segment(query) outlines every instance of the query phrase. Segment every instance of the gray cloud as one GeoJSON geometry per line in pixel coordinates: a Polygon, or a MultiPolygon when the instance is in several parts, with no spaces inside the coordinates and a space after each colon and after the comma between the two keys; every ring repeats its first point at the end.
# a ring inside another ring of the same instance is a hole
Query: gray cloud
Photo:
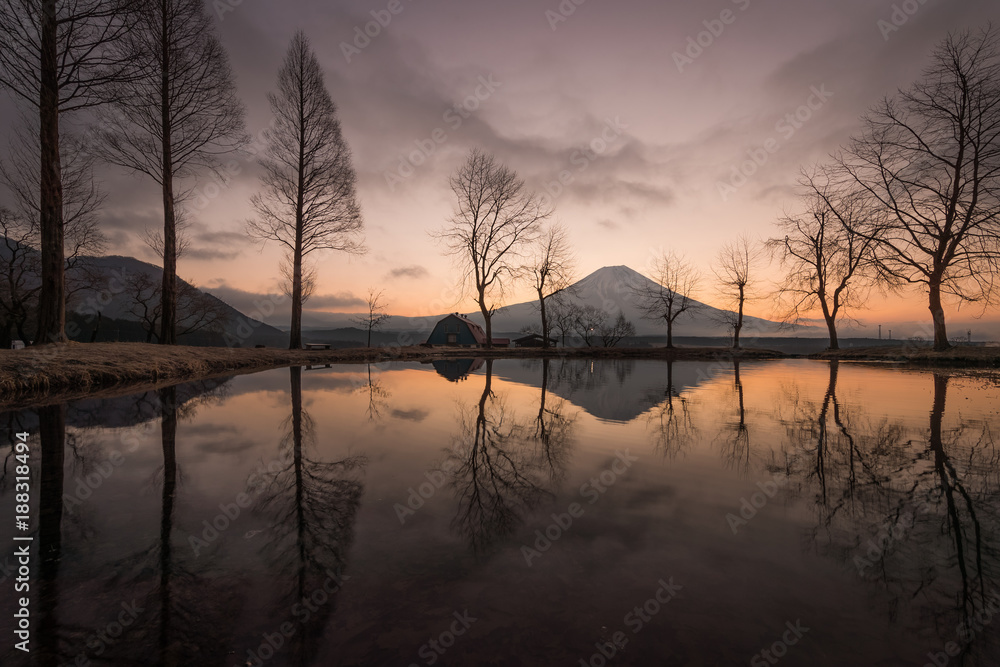
{"type": "Polygon", "coordinates": [[[388,272],[387,276],[394,279],[403,278],[413,279],[415,280],[424,278],[429,275],[427,269],[419,265],[412,265],[393,269],[388,272]]]}

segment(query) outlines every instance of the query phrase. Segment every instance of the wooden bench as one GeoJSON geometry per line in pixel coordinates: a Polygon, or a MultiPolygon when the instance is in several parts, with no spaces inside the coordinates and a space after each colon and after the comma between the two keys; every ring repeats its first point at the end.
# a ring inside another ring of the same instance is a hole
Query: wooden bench
{"type": "Polygon", "coordinates": [[[303,346],[308,350],[327,350],[331,349],[331,343],[307,343],[303,346]]]}

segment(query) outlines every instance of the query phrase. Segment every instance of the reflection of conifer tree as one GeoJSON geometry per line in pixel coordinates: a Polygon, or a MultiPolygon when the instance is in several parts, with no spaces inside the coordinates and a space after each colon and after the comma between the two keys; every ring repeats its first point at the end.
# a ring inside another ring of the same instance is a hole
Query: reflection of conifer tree
{"type": "Polygon", "coordinates": [[[673,360],[667,360],[667,384],[662,400],[648,413],[647,422],[653,433],[654,450],[666,458],[673,458],[680,454],[690,443],[696,430],[691,413],[688,399],[676,391],[673,380],[673,360]]]}
{"type": "Polygon", "coordinates": [[[530,426],[517,420],[507,408],[505,400],[492,392],[492,360],[487,360],[484,389],[477,406],[473,409],[461,408],[459,416],[460,429],[454,446],[443,468],[451,475],[451,485],[458,498],[459,510],[452,524],[455,530],[465,538],[475,553],[483,553],[515,531],[522,523],[524,514],[551,493],[543,486],[542,480],[549,465],[544,450],[533,447],[530,426]]]}
{"type": "Polygon", "coordinates": [[[60,639],[58,615],[60,561],[62,557],[62,530],[65,435],[65,406],[59,405],[42,407],[38,411],[42,459],[41,464],[38,542],[39,566],[39,592],[40,616],[38,628],[38,636],[32,644],[39,665],[46,667],[60,664],[60,639]]]}
{"type": "MultiPolygon", "coordinates": [[[[315,447],[315,426],[311,415],[303,408],[301,368],[293,366],[290,370],[291,386],[291,414],[284,424],[285,434],[279,445],[279,464],[250,479],[248,492],[257,498],[255,510],[270,520],[272,533],[265,549],[274,576],[287,585],[272,609],[287,610],[321,590],[330,577],[343,577],[355,519],[363,493],[363,484],[356,477],[366,463],[365,457],[353,457],[334,462],[324,462],[312,459],[310,453],[315,447]]],[[[296,623],[296,631],[288,647],[281,650],[296,664],[307,665],[334,605],[329,599],[305,622],[303,616],[285,619],[296,623]]]]}

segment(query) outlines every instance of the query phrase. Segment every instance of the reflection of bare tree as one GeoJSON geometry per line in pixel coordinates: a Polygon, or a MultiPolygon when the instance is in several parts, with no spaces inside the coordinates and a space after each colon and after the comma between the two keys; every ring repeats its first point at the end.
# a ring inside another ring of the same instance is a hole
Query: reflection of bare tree
{"type": "Polygon", "coordinates": [[[740,363],[739,359],[734,359],[734,391],[737,401],[737,417],[735,421],[726,422],[721,435],[725,435],[722,447],[722,459],[728,468],[735,469],[741,477],[748,477],[752,467],[750,433],[746,418],[746,411],[744,397],[744,390],[740,373],[740,363]]]}
{"type": "Polygon", "coordinates": [[[558,458],[561,445],[553,441],[553,431],[548,432],[549,447],[533,447],[533,431],[529,425],[519,421],[507,407],[504,399],[492,392],[492,360],[487,360],[484,389],[476,408],[460,408],[459,429],[456,442],[442,468],[451,474],[451,485],[458,497],[459,509],[452,525],[467,541],[476,553],[486,552],[495,544],[508,536],[521,524],[524,514],[551,493],[544,486],[542,480],[546,469],[551,469],[553,453],[558,458]]]}
{"type": "Polygon", "coordinates": [[[805,489],[812,489],[819,522],[811,537],[819,552],[842,561],[863,579],[877,586],[873,592],[892,620],[911,623],[918,632],[933,623],[943,643],[954,641],[961,643],[967,664],[997,664],[1000,646],[981,632],[964,635],[958,630],[988,607],[997,584],[1000,565],[1000,484],[996,472],[1000,458],[988,424],[965,422],[959,412],[950,413],[955,426],[946,428],[948,374],[933,374],[934,394],[926,436],[908,440],[903,424],[867,420],[846,410],[836,398],[837,368],[831,364],[830,381],[820,404],[800,404],[794,417],[803,421],[799,428],[790,427],[790,476],[805,489]]]}
{"type": "Polygon", "coordinates": [[[673,360],[667,360],[667,384],[663,399],[648,413],[647,424],[653,431],[654,450],[665,458],[674,458],[683,452],[690,443],[696,432],[688,398],[676,391],[673,379],[673,360]]]}
{"type": "MultiPolygon", "coordinates": [[[[303,407],[300,367],[292,367],[291,372],[291,414],[284,424],[285,435],[280,442],[278,461],[268,466],[266,473],[253,476],[248,484],[248,493],[257,498],[254,510],[271,521],[271,536],[265,548],[275,578],[286,585],[282,598],[271,606],[275,609],[286,609],[319,591],[331,576],[341,576],[346,567],[348,549],[352,538],[353,524],[363,496],[363,485],[357,475],[367,463],[365,457],[353,457],[334,462],[324,462],[312,458],[310,453],[315,447],[315,427],[312,417],[303,407]]],[[[291,619],[298,627],[287,650],[295,664],[306,664],[333,608],[333,600],[328,600],[305,624],[299,618],[291,619]]]]}
{"type": "Polygon", "coordinates": [[[547,400],[550,359],[542,359],[542,375],[539,408],[532,436],[541,447],[541,453],[549,469],[549,477],[554,482],[561,480],[566,469],[569,450],[571,446],[576,419],[576,415],[567,416],[567,402],[563,399],[547,400]]]}
{"type": "Polygon", "coordinates": [[[383,387],[381,380],[373,378],[371,370],[371,364],[367,364],[367,383],[360,387],[358,391],[367,391],[369,399],[367,411],[368,419],[373,422],[381,420],[384,411],[388,405],[388,399],[391,395],[389,391],[383,387]]]}

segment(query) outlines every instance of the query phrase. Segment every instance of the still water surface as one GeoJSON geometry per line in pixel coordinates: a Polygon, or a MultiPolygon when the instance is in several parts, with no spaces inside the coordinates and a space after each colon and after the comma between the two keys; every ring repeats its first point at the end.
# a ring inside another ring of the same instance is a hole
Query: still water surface
{"type": "Polygon", "coordinates": [[[20,430],[30,432],[34,561],[30,579],[32,659],[46,665],[690,665],[1000,665],[1000,380],[990,373],[929,371],[807,361],[724,364],[691,361],[468,361],[280,370],[120,397],[0,414],[0,579],[0,665],[31,664],[13,645],[15,462],[9,444],[20,430]]]}

